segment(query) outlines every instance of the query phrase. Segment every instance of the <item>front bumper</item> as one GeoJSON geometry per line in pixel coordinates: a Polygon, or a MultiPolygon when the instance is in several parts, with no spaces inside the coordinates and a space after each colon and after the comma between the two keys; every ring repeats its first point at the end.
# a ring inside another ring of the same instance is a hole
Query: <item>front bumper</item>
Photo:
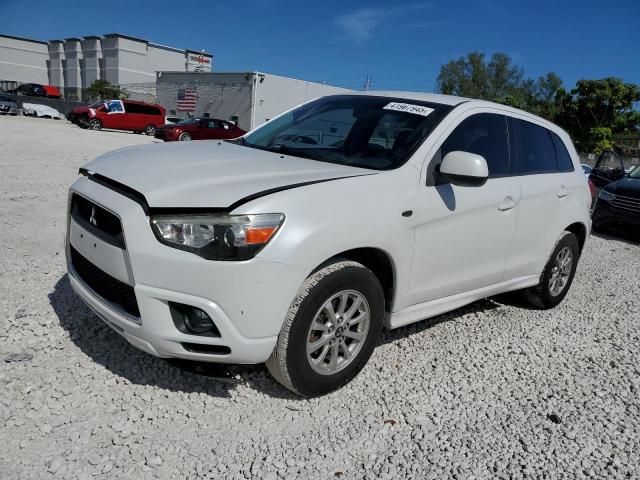
{"type": "Polygon", "coordinates": [[[304,268],[285,265],[258,257],[243,262],[221,262],[205,260],[193,254],[162,245],[155,237],[149,224],[149,220],[140,206],[132,200],[83,176],[74,183],[70,192],[80,195],[120,217],[125,239],[125,248],[121,249],[105,241],[70,216],[67,238],[67,264],[71,285],[80,298],[109,326],[137,348],[155,356],[230,363],[260,363],[265,361],[272,352],[289,306],[306,275],[304,268]],[[71,247],[109,276],[133,288],[139,311],[139,317],[128,313],[95,292],[75,269],[71,257],[71,247]],[[219,338],[181,333],[176,327],[170,313],[169,302],[176,302],[200,308],[210,316],[220,333],[219,338]],[[212,351],[211,346],[226,347],[231,353],[202,353],[202,349],[185,348],[185,344],[196,344],[212,351]]]}
{"type": "Polygon", "coordinates": [[[640,224],[640,200],[629,201],[625,199],[628,197],[621,197],[621,199],[617,198],[613,201],[607,201],[597,198],[592,215],[592,222],[597,226],[617,225],[623,227],[633,227],[637,228],[640,224]]]}
{"type": "Polygon", "coordinates": [[[13,106],[4,106],[0,105],[0,114],[2,114],[17,115],[18,111],[18,108],[13,106]]]}
{"type": "Polygon", "coordinates": [[[154,137],[161,140],[166,141],[176,141],[178,136],[175,132],[166,130],[156,130],[154,137]]]}

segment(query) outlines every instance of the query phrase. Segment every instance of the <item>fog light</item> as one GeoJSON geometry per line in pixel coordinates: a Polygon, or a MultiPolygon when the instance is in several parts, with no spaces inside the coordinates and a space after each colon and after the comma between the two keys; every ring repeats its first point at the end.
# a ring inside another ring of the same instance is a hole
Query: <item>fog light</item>
{"type": "Polygon", "coordinates": [[[213,321],[205,311],[199,308],[192,306],[173,302],[169,302],[172,318],[176,326],[181,332],[191,334],[213,336],[220,336],[219,332],[213,321]]]}
{"type": "Polygon", "coordinates": [[[184,313],[184,319],[187,329],[195,333],[204,333],[213,329],[214,327],[213,322],[206,312],[196,307],[188,307],[184,313]]]}

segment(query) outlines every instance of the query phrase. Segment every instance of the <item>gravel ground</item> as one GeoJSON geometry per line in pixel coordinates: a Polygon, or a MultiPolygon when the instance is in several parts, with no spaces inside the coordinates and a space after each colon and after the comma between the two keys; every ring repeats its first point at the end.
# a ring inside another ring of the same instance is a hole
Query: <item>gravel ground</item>
{"type": "Polygon", "coordinates": [[[61,121],[0,117],[0,288],[0,479],[94,478],[348,478],[639,478],[640,457],[640,345],[639,338],[640,245],[631,241],[610,237],[590,237],[569,297],[551,312],[530,310],[503,299],[485,300],[443,316],[384,334],[368,366],[349,386],[325,397],[306,400],[297,399],[271,380],[264,367],[183,367],[138,352],[98,320],[72,293],[64,268],[63,243],[67,189],[81,164],[101,153],[118,147],[151,142],[147,137],[126,133],[85,131],[61,121]]]}

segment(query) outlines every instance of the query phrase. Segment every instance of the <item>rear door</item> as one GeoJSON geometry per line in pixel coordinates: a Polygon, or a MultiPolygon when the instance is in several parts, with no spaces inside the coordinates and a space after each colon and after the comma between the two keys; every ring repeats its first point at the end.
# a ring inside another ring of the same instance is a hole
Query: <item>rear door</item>
{"type": "Polygon", "coordinates": [[[556,241],[566,225],[562,224],[568,216],[568,210],[579,195],[583,194],[584,185],[578,182],[584,179],[576,175],[571,158],[563,142],[557,135],[541,125],[528,120],[509,117],[510,147],[512,154],[510,175],[520,179],[521,191],[518,222],[505,271],[506,279],[541,273],[556,241]]]}
{"type": "Polygon", "coordinates": [[[124,105],[126,112],[125,118],[123,124],[123,129],[138,131],[142,131],[147,124],[144,111],[144,105],[139,104],[125,101],[124,105]]]}
{"type": "Polygon", "coordinates": [[[220,120],[214,119],[204,119],[201,121],[203,126],[201,132],[203,139],[222,139],[229,138],[229,130],[224,128],[224,124],[220,120]]]}

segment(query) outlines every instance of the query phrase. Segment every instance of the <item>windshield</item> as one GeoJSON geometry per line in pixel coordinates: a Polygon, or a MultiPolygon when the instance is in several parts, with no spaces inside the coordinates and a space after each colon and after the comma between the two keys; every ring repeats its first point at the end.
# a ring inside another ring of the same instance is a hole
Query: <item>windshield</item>
{"type": "Polygon", "coordinates": [[[637,165],[634,169],[633,168],[629,174],[629,177],[636,179],[640,179],[640,165],[637,165]]]}
{"type": "Polygon", "coordinates": [[[97,108],[101,106],[106,102],[103,101],[97,101],[95,102],[90,104],[89,107],[92,108],[97,108]]]}
{"type": "Polygon", "coordinates": [[[301,106],[252,132],[237,142],[245,146],[322,161],[379,170],[394,169],[404,164],[432,130],[452,108],[451,106],[405,99],[374,96],[343,95],[325,97],[301,106]]]}

